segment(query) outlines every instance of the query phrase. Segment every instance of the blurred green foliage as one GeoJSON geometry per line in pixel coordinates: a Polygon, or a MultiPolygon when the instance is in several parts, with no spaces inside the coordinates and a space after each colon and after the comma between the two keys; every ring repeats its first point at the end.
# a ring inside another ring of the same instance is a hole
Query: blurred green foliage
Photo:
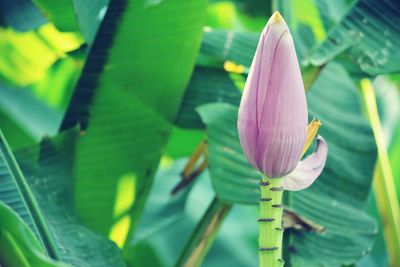
{"type": "Polygon", "coordinates": [[[315,233],[303,228],[288,230],[286,236],[286,266],[398,266],[383,235],[382,212],[375,205],[383,200],[374,197],[371,187],[377,155],[374,137],[358,85],[362,77],[373,81],[383,134],[379,136],[387,146],[384,152],[389,156],[392,181],[400,195],[400,76],[399,72],[400,48],[400,4],[395,0],[195,0],[105,0],[87,1],[65,0],[0,0],[0,128],[4,134],[0,141],[0,266],[179,266],[178,259],[194,250],[203,238],[213,246],[201,248],[205,256],[202,266],[257,266],[256,187],[258,176],[244,160],[236,135],[236,111],[260,33],[272,12],[279,9],[291,29],[307,87],[310,118],[316,117],[322,120],[321,134],[328,140],[330,151],[326,168],[320,179],[309,189],[289,196],[289,206],[300,215],[326,228],[325,233],[315,233]],[[232,207],[219,227],[207,228],[221,206],[212,206],[215,197],[232,207]],[[199,154],[197,163],[193,153],[202,140],[207,140],[207,148],[199,154]],[[174,196],[170,192],[180,183],[187,185],[174,196]],[[194,229],[210,229],[212,235],[206,236],[194,229]],[[201,162],[210,164],[205,170],[201,162]]]}

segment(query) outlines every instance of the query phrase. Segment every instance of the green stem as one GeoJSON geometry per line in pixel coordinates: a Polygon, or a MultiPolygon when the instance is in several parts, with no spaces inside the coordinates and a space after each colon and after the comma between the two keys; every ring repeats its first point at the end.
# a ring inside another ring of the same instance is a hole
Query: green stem
{"type": "Polygon", "coordinates": [[[363,79],[360,84],[368,117],[372,127],[374,134],[378,151],[378,159],[376,165],[373,181],[373,187],[378,208],[383,226],[383,232],[386,246],[390,262],[390,266],[400,266],[400,231],[399,227],[400,223],[400,211],[399,200],[395,188],[395,178],[393,174],[383,134],[383,131],[379,115],[375,93],[372,83],[367,79],[363,79]]]}
{"type": "Polygon", "coordinates": [[[283,191],[281,178],[275,178],[271,179],[264,176],[260,184],[261,193],[260,204],[259,233],[259,267],[282,267],[284,262],[282,259],[282,241],[283,237],[282,218],[283,209],[282,202],[282,195],[283,191]]]}
{"type": "MultiPolygon", "coordinates": [[[[293,234],[292,234],[290,229],[285,229],[282,246],[283,248],[282,255],[285,262],[284,262],[285,267],[291,267],[291,259],[290,246],[292,243],[293,234]]],[[[284,191],[283,194],[283,203],[285,207],[290,207],[293,202],[293,196],[292,192],[288,191],[284,191]]]]}
{"type": "Polygon", "coordinates": [[[205,213],[193,232],[180,257],[176,265],[174,266],[181,267],[195,267],[200,266],[203,260],[211,245],[215,238],[221,224],[222,224],[223,220],[230,210],[231,205],[220,202],[217,198],[214,198],[212,202],[205,213]]]}

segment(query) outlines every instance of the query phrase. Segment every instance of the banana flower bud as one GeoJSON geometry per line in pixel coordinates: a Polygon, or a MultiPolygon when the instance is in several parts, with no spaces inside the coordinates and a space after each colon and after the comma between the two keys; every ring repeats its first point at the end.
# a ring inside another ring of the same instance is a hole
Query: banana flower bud
{"type": "Polygon", "coordinates": [[[238,131],[241,145],[250,164],[265,175],[271,178],[286,177],[282,184],[286,190],[299,190],[307,187],[321,174],[327,155],[327,145],[322,137],[318,137],[317,150],[300,163],[300,160],[304,152],[314,138],[319,125],[311,125],[308,130],[312,130],[315,132],[307,134],[307,127],[308,115],[305,91],[293,41],[287,25],[277,11],[269,20],[261,35],[258,45],[250,70],[240,104],[238,118],[238,131]]]}

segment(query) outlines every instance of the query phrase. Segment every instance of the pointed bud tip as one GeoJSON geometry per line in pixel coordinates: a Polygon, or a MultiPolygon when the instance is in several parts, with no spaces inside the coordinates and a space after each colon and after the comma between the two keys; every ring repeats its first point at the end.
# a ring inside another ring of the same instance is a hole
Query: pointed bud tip
{"type": "Polygon", "coordinates": [[[270,23],[280,23],[284,22],[284,20],[280,13],[278,12],[280,11],[275,11],[269,20],[270,23]]]}

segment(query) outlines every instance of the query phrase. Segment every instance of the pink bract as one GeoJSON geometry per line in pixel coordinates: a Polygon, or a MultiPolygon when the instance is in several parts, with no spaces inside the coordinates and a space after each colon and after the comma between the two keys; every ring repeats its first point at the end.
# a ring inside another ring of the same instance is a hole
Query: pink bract
{"type": "Polygon", "coordinates": [[[240,105],[238,119],[238,130],[241,145],[250,164],[265,175],[272,178],[282,177],[294,170],[299,162],[305,142],[308,116],[307,115],[307,106],[304,87],[293,41],[287,25],[277,11],[269,20],[261,35],[246,83],[240,105]]]}

